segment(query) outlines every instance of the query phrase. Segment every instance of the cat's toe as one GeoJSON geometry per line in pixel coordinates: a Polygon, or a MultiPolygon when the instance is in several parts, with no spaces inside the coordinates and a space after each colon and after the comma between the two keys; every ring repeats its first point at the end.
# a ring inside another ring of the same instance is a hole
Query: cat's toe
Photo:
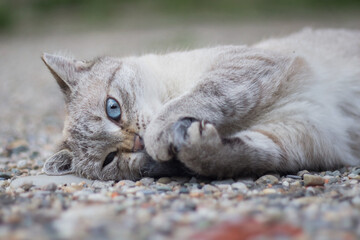
{"type": "Polygon", "coordinates": [[[176,122],[173,126],[173,143],[171,147],[171,149],[175,154],[180,151],[181,148],[186,141],[188,133],[188,130],[192,123],[197,121],[196,119],[188,117],[184,118],[183,118],[176,122]]]}

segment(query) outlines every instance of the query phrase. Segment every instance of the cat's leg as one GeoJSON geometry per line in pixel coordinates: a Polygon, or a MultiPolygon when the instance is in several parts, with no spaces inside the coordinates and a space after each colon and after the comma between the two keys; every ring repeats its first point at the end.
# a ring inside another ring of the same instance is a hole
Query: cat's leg
{"type": "Polygon", "coordinates": [[[336,155],[331,153],[331,150],[318,140],[320,137],[317,132],[301,123],[292,121],[253,126],[247,130],[241,131],[223,139],[218,133],[214,125],[201,121],[193,121],[186,130],[182,126],[188,125],[186,118],[175,124],[179,127],[174,130],[179,132],[175,134],[174,149],[177,154],[177,158],[182,162],[190,169],[201,175],[215,177],[232,177],[242,175],[250,175],[263,174],[267,172],[295,172],[302,169],[317,169],[326,167],[326,164],[336,165],[337,160],[336,155]]]}
{"type": "Polygon", "coordinates": [[[257,51],[253,53],[235,51],[224,53],[219,59],[216,65],[204,75],[194,88],[175,99],[168,102],[154,118],[147,127],[144,137],[146,151],[155,161],[168,161],[176,156],[175,141],[177,132],[173,130],[179,125],[181,129],[187,129],[192,122],[204,120],[213,124],[222,137],[252,125],[255,119],[265,112],[269,112],[275,102],[287,95],[305,80],[302,73],[305,65],[301,58],[285,57],[257,51]],[[177,126],[177,121],[187,119],[177,126]]]}

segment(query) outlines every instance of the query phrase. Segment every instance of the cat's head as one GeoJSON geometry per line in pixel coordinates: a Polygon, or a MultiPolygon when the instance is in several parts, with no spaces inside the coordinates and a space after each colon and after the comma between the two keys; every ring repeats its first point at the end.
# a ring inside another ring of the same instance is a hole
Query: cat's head
{"type": "Polygon", "coordinates": [[[43,54],[42,59],[50,70],[64,94],[66,106],[66,114],[63,132],[63,140],[57,152],[47,160],[43,168],[45,173],[51,175],[61,175],[71,173],[93,179],[109,180],[130,179],[137,179],[143,175],[151,160],[144,150],[142,139],[145,130],[155,111],[162,104],[156,99],[149,95],[154,93],[153,87],[143,79],[149,78],[135,59],[120,59],[105,57],[88,62],[75,60],[71,58],[47,54],[43,54]]]}

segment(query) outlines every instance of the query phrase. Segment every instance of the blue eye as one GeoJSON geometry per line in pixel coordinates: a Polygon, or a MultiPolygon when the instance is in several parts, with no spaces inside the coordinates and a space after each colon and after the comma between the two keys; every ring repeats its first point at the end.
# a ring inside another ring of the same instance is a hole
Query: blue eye
{"type": "Polygon", "coordinates": [[[116,100],[112,98],[108,98],[106,101],[106,112],[108,117],[116,121],[119,121],[121,116],[121,109],[119,104],[116,100]]]}

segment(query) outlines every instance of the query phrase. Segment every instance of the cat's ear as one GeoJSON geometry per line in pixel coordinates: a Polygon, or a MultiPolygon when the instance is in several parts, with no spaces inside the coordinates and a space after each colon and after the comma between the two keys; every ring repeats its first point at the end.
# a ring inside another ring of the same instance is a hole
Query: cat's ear
{"type": "Polygon", "coordinates": [[[67,149],[63,149],[53,155],[47,159],[44,165],[43,170],[47,175],[62,175],[67,174],[74,173],[73,160],[73,154],[67,149]]]}
{"type": "Polygon", "coordinates": [[[79,78],[78,74],[85,70],[87,70],[90,64],[87,62],[75,60],[74,59],[61,56],[44,53],[41,58],[49,69],[52,74],[56,80],[61,89],[65,95],[65,96],[69,96],[71,92],[76,86],[78,83],[78,78],[79,78]]]}

